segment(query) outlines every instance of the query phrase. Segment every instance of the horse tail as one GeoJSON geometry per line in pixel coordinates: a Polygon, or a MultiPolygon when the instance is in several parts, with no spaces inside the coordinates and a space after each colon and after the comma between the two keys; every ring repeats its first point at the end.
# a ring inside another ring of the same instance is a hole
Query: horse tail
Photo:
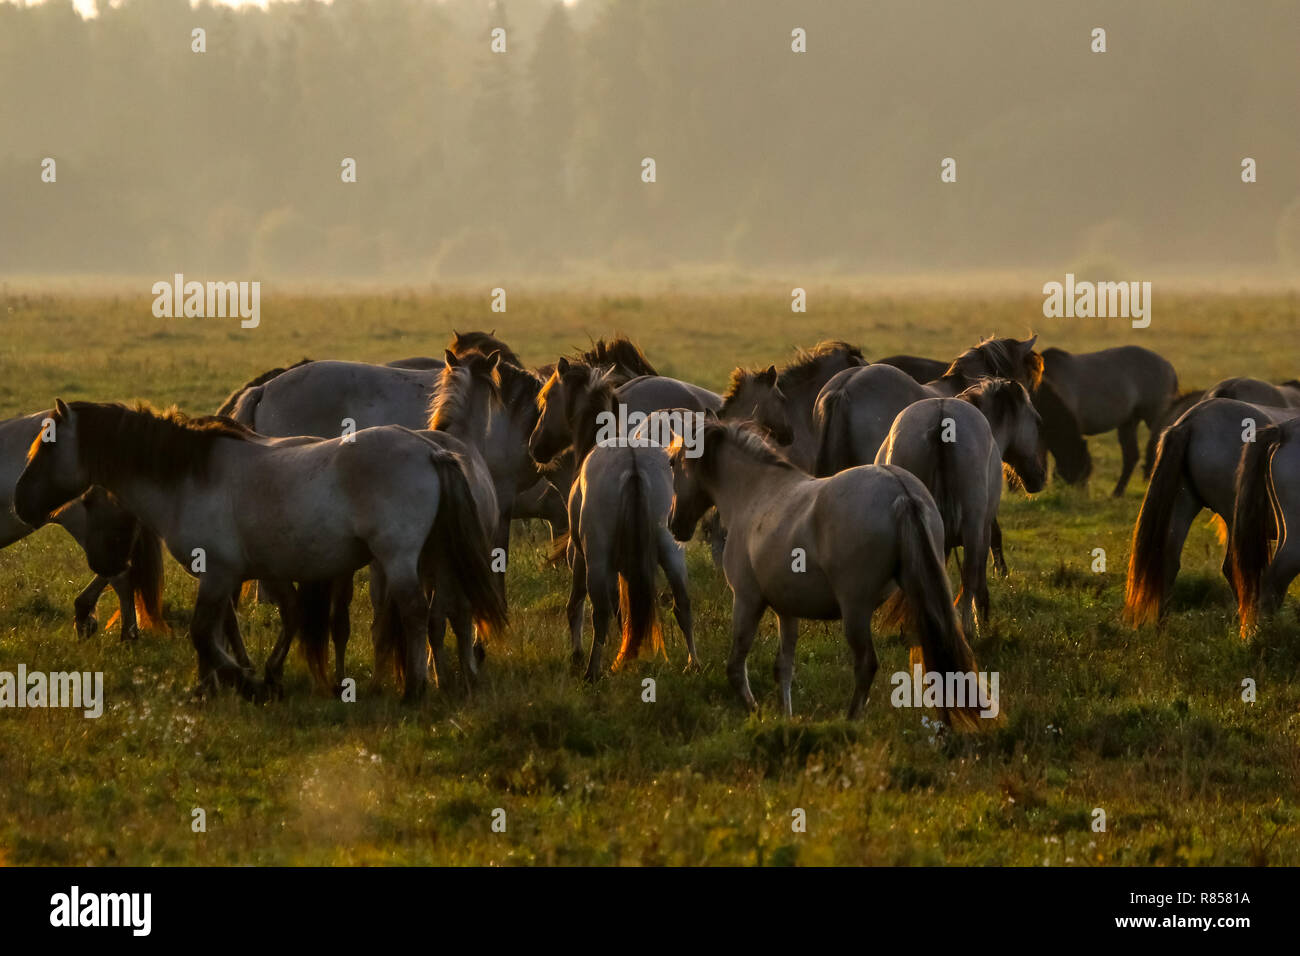
{"type": "Polygon", "coordinates": [[[567,530],[553,537],[546,560],[548,565],[558,565],[565,562],[571,537],[571,532],[567,530]]]}
{"type": "MultiPolygon", "coordinates": [[[[979,673],[973,653],[964,636],[957,618],[946,573],[926,528],[923,504],[900,480],[903,492],[894,502],[893,509],[898,535],[900,556],[898,582],[908,607],[908,616],[919,636],[921,664],[925,672],[936,672],[944,676],[951,673],[979,673]]],[[[943,709],[949,721],[968,728],[978,726],[979,702],[967,700],[963,706],[943,709]]]]}
{"type": "Polygon", "coordinates": [[[627,660],[636,658],[648,638],[654,653],[663,652],[662,634],[658,617],[655,590],[657,563],[656,521],[651,512],[644,480],[633,457],[633,469],[622,485],[612,544],[612,564],[618,578],[619,607],[622,629],[621,645],[613,666],[616,670],[627,660]]]}
{"type": "Polygon", "coordinates": [[[503,590],[497,586],[490,560],[490,549],[464,469],[457,455],[437,447],[430,449],[430,457],[440,482],[442,493],[437,513],[424,550],[433,551],[444,572],[439,578],[451,581],[469,608],[479,633],[487,640],[503,632],[508,620],[503,590]]]}
{"type": "Polygon", "coordinates": [[[853,465],[848,404],[843,388],[836,388],[819,397],[816,408],[817,426],[817,448],[814,471],[816,477],[827,477],[853,465]]]}
{"type": "Polygon", "coordinates": [[[1160,441],[1155,464],[1133,532],[1125,591],[1124,618],[1135,628],[1154,616],[1158,619],[1165,597],[1166,551],[1168,547],[1168,534],[1174,506],[1184,474],[1186,458],[1191,436],[1191,422],[1182,421],[1166,429],[1160,441]]]}
{"type": "MultiPolygon", "coordinates": [[[[232,397],[235,401],[230,406],[229,417],[242,424],[255,430],[256,411],[264,393],[264,388],[260,384],[252,387],[247,387],[232,397]]],[[[232,400],[228,399],[223,408],[232,400]]]]}
{"type": "Polygon", "coordinates": [[[164,631],[168,630],[162,611],[162,592],[164,580],[164,567],[161,538],[141,523],[131,550],[128,571],[128,578],[134,598],[138,623],[141,627],[164,631]]]}
{"type": "Polygon", "coordinates": [[[330,683],[327,674],[327,657],[330,633],[329,629],[331,608],[331,581],[300,581],[298,588],[300,635],[300,647],[314,683],[319,687],[329,687],[330,683]]]}
{"type": "Polygon", "coordinates": [[[228,416],[233,417],[237,404],[246,393],[264,384],[286,372],[307,364],[311,364],[313,360],[305,358],[290,366],[274,368],[262,373],[236,389],[225,399],[215,414],[219,416],[228,416]]]}
{"type": "Polygon", "coordinates": [[[1257,431],[1255,442],[1246,444],[1237,469],[1233,518],[1229,534],[1228,565],[1237,596],[1242,636],[1247,636],[1256,623],[1259,608],[1261,576],[1270,559],[1270,539],[1274,533],[1276,497],[1271,478],[1271,458],[1282,441],[1282,431],[1274,424],[1257,431]]]}

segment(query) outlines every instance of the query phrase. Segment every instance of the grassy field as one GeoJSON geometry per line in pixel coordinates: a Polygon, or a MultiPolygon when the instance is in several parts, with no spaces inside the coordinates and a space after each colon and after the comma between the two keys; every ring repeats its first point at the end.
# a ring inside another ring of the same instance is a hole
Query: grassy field
{"type": "MultiPolygon", "coordinates": [[[[568,572],[543,566],[544,531],[517,526],[511,573],[512,635],[492,648],[486,685],[472,701],[434,692],[421,708],[403,708],[393,693],[369,694],[368,597],[358,589],[348,664],[363,693],[352,705],[312,695],[302,661],[291,658],[285,699],[258,707],[230,696],[191,702],[195,660],[185,632],[194,585],[169,558],[165,603],[172,631],[123,646],[115,630],[80,643],[72,635],[71,600],[90,577],[80,553],[60,529],[46,529],[0,553],[0,669],[104,671],[107,709],[97,721],[63,710],[0,710],[0,861],[12,864],[933,864],[1100,865],[1300,864],[1300,636],[1294,603],[1249,645],[1238,639],[1213,529],[1200,520],[1184,554],[1175,608],[1163,630],[1130,631],[1118,621],[1129,536],[1145,485],[1137,479],[1120,501],[1107,497],[1119,465],[1113,435],[1091,440],[1097,467],[1091,487],[1009,495],[1001,509],[1011,576],[992,581],[993,628],[973,646],[982,669],[999,671],[1004,718],[981,735],[934,735],[921,712],[888,706],[888,674],[906,669],[907,647],[897,636],[877,636],[882,668],[863,720],[843,720],[851,686],[847,649],[837,626],[805,623],[797,655],[794,720],[774,717],[775,619],[765,619],[750,665],[763,719],[745,716],[722,674],[730,616],[729,591],[698,541],[688,548],[703,673],[684,675],[681,636],[666,623],[671,661],[643,662],[588,688],[570,676],[563,614],[568,572]],[[657,679],[657,702],[641,701],[643,677],[657,679]],[[1105,548],[1109,570],[1092,573],[1092,549],[1105,548]],[[1240,700],[1245,677],[1259,684],[1255,704],[1240,700]],[[192,832],[192,809],[206,810],[207,832],[192,832]],[[1094,807],[1106,811],[1106,832],[1091,830],[1094,807]],[[794,809],[806,811],[806,833],[791,831],[794,809]],[[506,811],[506,832],[492,832],[493,809],[506,811]]],[[[0,292],[0,414],[28,413],[63,399],[144,399],[209,413],[232,388],[265,369],[307,357],[380,360],[439,354],[452,329],[494,328],[531,364],[616,330],[636,336],[660,371],[720,389],[733,365],[784,362],[793,347],[832,337],[854,341],[871,357],[903,352],[944,358],[988,334],[1040,334],[1040,343],[1078,351],[1134,342],[1172,359],[1185,389],[1239,373],[1275,380],[1295,377],[1300,300],[1296,295],[1157,297],[1152,327],[1134,331],[1122,320],[1043,320],[1040,298],[886,298],[809,288],[809,314],[791,315],[788,287],[731,294],[566,295],[511,289],[507,315],[490,314],[486,292],[264,298],[258,330],[224,319],[154,319],[148,295],[74,298],[0,292]]],[[[278,622],[267,606],[247,609],[245,636],[254,657],[269,652],[278,622]]],[[[111,592],[100,604],[101,622],[113,612],[111,592]]]]}

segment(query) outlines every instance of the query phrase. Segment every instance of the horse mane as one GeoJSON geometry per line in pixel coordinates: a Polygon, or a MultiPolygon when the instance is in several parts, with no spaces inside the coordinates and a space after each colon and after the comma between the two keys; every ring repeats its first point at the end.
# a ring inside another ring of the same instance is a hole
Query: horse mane
{"type": "Polygon", "coordinates": [[[1004,378],[983,378],[954,397],[968,402],[983,412],[991,419],[1000,420],[1024,407],[1032,407],[1025,389],[1018,381],[1004,378]]]}
{"type": "MultiPolygon", "coordinates": [[[[698,438],[702,445],[702,453],[696,460],[703,473],[712,477],[715,473],[719,437],[755,461],[802,473],[800,469],[771,446],[758,426],[747,420],[725,422],[711,419],[706,421],[698,438]]],[[[680,460],[686,452],[684,443],[678,437],[669,449],[669,457],[675,462],[680,460]]]]}
{"type": "MultiPolygon", "coordinates": [[[[202,477],[206,474],[213,448],[219,440],[258,441],[261,436],[245,426],[225,416],[187,416],[175,406],[160,411],[142,400],[131,407],[118,403],[102,404],[78,401],[69,404],[77,420],[77,440],[79,456],[85,464],[91,484],[111,484],[126,474],[140,475],[163,484],[171,484],[189,477],[202,477]]],[[[28,456],[34,454],[40,441],[39,435],[28,456]]]]}
{"type": "Polygon", "coordinates": [[[500,381],[501,399],[504,404],[511,407],[521,404],[534,404],[544,384],[544,380],[531,371],[507,360],[504,357],[497,370],[500,381]]]}
{"type": "MultiPolygon", "coordinates": [[[[1020,342],[1013,337],[997,338],[990,336],[963,352],[952,362],[942,378],[974,383],[980,378],[995,377],[1016,379],[1023,369],[1017,368],[1020,342]],[[977,361],[992,369],[992,374],[973,374],[971,367],[977,361]]],[[[1043,360],[1040,354],[1031,350],[1025,358],[1025,364],[1032,387],[1037,390],[1042,378],[1043,360]]]]}
{"type": "Polygon", "coordinates": [[[573,445],[576,461],[582,461],[594,445],[598,428],[597,419],[602,412],[609,411],[614,401],[615,385],[613,369],[587,366],[571,366],[570,373],[575,368],[584,370],[580,391],[575,395],[573,389],[568,392],[570,407],[566,410],[568,419],[572,423],[573,445]]]}
{"type": "Polygon", "coordinates": [[[438,390],[430,404],[428,426],[430,430],[449,431],[455,428],[467,411],[469,384],[474,378],[481,378],[488,382],[492,402],[500,403],[502,395],[500,376],[493,369],[488,358],[477,352],[470,352],[461,365],[445,365],[440,375],[438,390]]]}
{"type": "Polygon", "coordinates": [[[766,373],[767,369],[746,369],[742,367],[737,367],[732,371],[726,392],[722,395],[722,402],[717,413],[719,418],[726,417],[726,413],[732,404],[738,397],[745,385],[766,373]]]}
{"type": "Polygon", "coordinates": [[[474,331],[461,333],[453,330],[452,340],[446,348],[459,358],[475,351],[489,357],[493,351],[500,352],[502,360],[516,366],[522,367],[522,363],[510,347],[494,335],[494,330],[490,332],[474,331]]]}
{"type": "Polygon", "coordinates": [[[779,371],[777,384],[784,391],[812,380],[822,371],[826,362],[842,354],[848,361],[849,366],[862,365],[866,364],[866,359],[859,348],[841,340],[819,342],[810,349],[798,349],[793,360],[779,371]]]}
{"type": "Polygon", "coordinates": [[[1291,379],[1279,383],[1280,386],[1289,387],[1300,389],[1300,379],[1291,379]]]}
{"type": "Polygon", "coordinates": [[[659,374],[651,364],[638,346],[625,336],[619,336],[608,342],[603,338],[595,341],[588,350],[576,353],[578,361],[588,366],[617,366],[631,373],[633,378],[644,375],[655,376],[659,374]]]}
{"type": "Polygon", "coordinates": [[[216,412],[217,416],[228,416],[232,413],[239,398],[243,392],[251,388],[260,386],[292,369],[311,363],[314,360],[307,358],[303,359],[287,367],[275,368],[262,373],[233,391],[223,402],[216,412]]]}

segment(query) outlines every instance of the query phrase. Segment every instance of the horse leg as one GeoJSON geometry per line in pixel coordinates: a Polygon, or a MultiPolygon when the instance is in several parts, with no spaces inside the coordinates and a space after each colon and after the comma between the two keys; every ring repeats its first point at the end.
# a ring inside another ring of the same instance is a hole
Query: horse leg
{"type": "Polygon", "coordinates": [[[1288,540],[1284,535],[1273,557],[1262,573],[1260,584],[1260,616],[1270,616],[1278,611],[1284,601],[1289,585],[1300,572],[1300,541],[1288,540]]]}
{"type": "Polygon", "coordinates": [[[391,565],[386,569],[387,593],[393,609],[400,621],[403,648],[397,650],[405,653],[405,678],[403,690],[403,702],[412,703],[422,699],[427,690],[428,678],[429,649],[427,631],[429,611],[429,603],[424,594],[417,569],[413,563],[409,568],[391,565]]]}
{"type": "Polygon", "coordinates": [[[1137,419],[1135,418],[1120,425],[1117,432],[1122,455],[1121,473],[1117,484],[1112,494],[1113,498],[1122,496],[1131,475],[1138,461],[1139,453],[1137,434],[1137,419]]]}
{"type": "Polygon", "coordinates": [[[1164,578],[1159,613],[1161,617],[1167,612],[1175,581],[1181,565],[1181,554],[1186,538],[1195,519],[1202,507],[1192,493],[1185,488],[1180,488],[1172,512],[1165,542],[1164,565],[1164,578]]]}
{"type": "Polygon", "coordinates": [[[334,580],[332,590],[331,632],[335,653],[336,692],[341,692],[342,683],[344,679],[346,647],[350,638],[350,606],[354,591],[354,575],[350,573],[334,580]]]}
{"type": "Polygon", "coordinates": [[[236,687],[247,697],[252,697],[257,685],[250,673],[246,671],[226,652],[218,638],[226,610],[230,605],[231,585],[209,572],[207,577],[201,581],[190,626],[190,638],[197,654],[200,689],[228,684],[236,687]]]}
{"type": "Polygon", "coordinates": [[[592,604],[593,620],[593,640],[585,676],[587,682],[594,682],[601,674],[601,656],[610,620],[614,615],[615,602],[610,597],[615,594],[616,576],[610,573],[610,569],[599,562],[588,561],[586,569],[587,589],[592,604]]]}
{"type": "Polygon", "coordinates": [[[74,600],[74,630],[79,639],[88,639],[98,631],[98,620],[96,614],[96,605],[105,588],[109,585],[108,579],[100,575],[96,575],[74,600]]]}
{"type": "Polygon", "coordinates": [[[995,517],[992,523],[990,539],[995,573],[1002,577],[1008,576],[1008,569],[1003,554],[1003,544],[1001,528],[995,517]]]}
{"type": "MultiPolygon", "coordinates": [[[[989,624],[989,596],[987,574],[987,565],[990,549],[989,544],[991,535],[988,525],[981,523],[967,530],[963,538],[971,543],[963,549],[968,553],[963,588],[969,598],[969,605],[974,611],[976,623],[982,637],[989,624]]],[[[966,631],[967,636],[976,632],[966,631]]]]}
{"type": "Polygon", "coordinates": [[[372,682],[372,689],[378,689],[382,681],[382,673],[393,667],[392,648],[388,635],[391,624],[391,610],[387,601],[386,582],[382,569],[377,562],[372,562],[370,566],[369,591],[372,608],[371,636],[374,660],[372,682]]]}
{"type": "Polygon", "coordinates": [[[467,608],[462,606],[456,609],[451,618],[451,625],[457,639],[458,655],[461,669],[462,687],[467,696],[471,693],[479,677],[478,664],[478,656],[476,652],[476,634],[471,614],[467,608]]]}
{"type": "Polygon", "coordinates": [[[856,719],[868,697],[878,666],[871,633],[871,612],[855,607],[845,607],[843,611],[843,629],[853,655],[855,685],[847,713],[848,719],[856,719]]]}
{"type": "Polygon", "coordinates": [[[438,559],[439,566],[435,574],[434,593],[428,609],[427,630],[428,643],[432,654],[435,680],[440,691],[450,687],[451,674],[447,664],[445,649],[445,634],[453,600],[452,595],[455,589],[449,571],[445,566],[445,561],[438,559]]]}
{"type": "Polygon", "coordinates": [[[765,605],[761,598],[756,595],[752,598],[744,597],[737,591],[733,595],[732,646],[726,668],[729,681],[750,712],[758,711],[758,706],[750,687],[747,670],[747,658],[753,644],[765,605]]]}
{"type": "Polygon", "coordinates": [[[223,615],[222,626],[222,634],[227,648],[242,667],[248,670],[253,670],[253,666],[245,647],[239,628],[235,609],[236,605],[236,597],[232,597],[223,615]]]}
{"type": "Polygon", "coordinates": [[[285,662],[294,638],[300,627],[300,610],[297,590],[292,582],[262,581],[261,585],[263,597],[268,598],[277,605],[281,622],[280,634],[265,665],[264,672],[264,681],[270,687],[280,687],[285,662]]]}
{"type": "Polygon", "coordinates": [[[585,556],[581,550],[571,546],[572,556],[572,575],[571,588],[566,609],[571,645],[571,661],[574,667],[580,666],[582,662],[582,622],[587,584],[587,574],[585,556]]]}
{"type": "Polygon", "coordinates": [[[793,717],[791,688],[793,675],[795,649],[798,637],[798,618],[786,615],[778,615],[780,638],[780,648],[774,664],[774,676],[779,686],[783,713],[787,717],[793,717]]]}
{"type": "Polygon", "coordinates": [[[129,569],[109,580],[110,585],[118,598],[121,624],[120,641],[133,641],[139,639],[139,630],[135,605],[135,594],[129,569]]]}
{"type": "Polygon", "coordinates": [[[678,624],[683,633],[688,652],[687,670],[699,670],[700,664],[693,636],[693,622],[691,604],[687,583],[687,575],[684,551],[678,547],[667,529],[661,528],[658,535],[659,562],[667,577],[673,596],[673,611],[678,624]]]}

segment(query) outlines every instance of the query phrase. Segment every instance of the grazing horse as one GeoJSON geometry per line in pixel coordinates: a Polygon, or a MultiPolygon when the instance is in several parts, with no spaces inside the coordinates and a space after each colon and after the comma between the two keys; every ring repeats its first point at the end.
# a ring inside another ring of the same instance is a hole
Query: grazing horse
{"type": "Polygon", "coordinates": [[[1229,398],[1250,403],[1272,407],[1289,407],[1300,406],[1300,401],[1294,385],[1290,383],[1279,386],[1257,379],[1248,377],[1232,377],[1220,381],[1205,393],[1205,398],[1229,398]]]}
{"type": "Polygon", "coordinates": [[[1121,472],[1112,494],[1115,498],[1121,496],[1139,459],[1138,424],[1144,422],[1149,432],[1145,477],[1149,478],[1154,455],[1154,448],[1167,410],[1178,394],[1177,375],[1172,365],[1157,353],[1137,346],[1123,346],[1094,352],[1073,354],[1057,348],[1043,349],[1043,382],[1053,390],[1068,411],[1069,416],[1044,416],[1051,443],[1058,440],[1056,432],[1064,430],[1086,436],[1117,430],[1122,456],[1121,472]]]}
{"type": "Polygon", "coordinates": [[[948,368],[949,364],[940,360],[907,355],[894,355],[877,360],[874,364],[880,364],[891,365],[905,372],[920,384],[925,384],[940,378],[948,368]]]}
{"type": "MultiPolygon", "coordinates": [[[[871,634],[871,615],[897,585],[916,625],[924,671],[947,674],[975,672],[976,664],[955,616],[952,594],[942,561],[944,529],[938,510],[922,482],[900,467],[871,465],[849,469],[828,479],[814,479],[789,462],[746,425],[709,421],[698,438],[699,457],[689,457],[685,443],[677,441],[670,453],[675,495],[668,525],[678,540],[688,540],[702,514],[715,504],[729,530],[724,559],[725,574],[733,593],[732,646],[726,670],[731,684],[751,711],[758,708],[749,684],[746,661],[765,608],[777,612],[782,643],[775,667],[784,714],[792,715],[791,687],[799,618],[841,620],[854,660],[855,685],[847,715],[855,718],[865,701],[878,666],[871,634]],[[791,560],[801,554],[806,566],[791,560]]],[[[965,723],[973,723],[973,707],[944,711],[965,723]]]]}
{"type": "Polygon", "coordinates": [[[931,398],[914,403],[898,414],[874,461],[878,465],[892,464],[905,468],[923,482],[939,509],[945,532],[945,555],[961,545],[964,559],[959,566],[962,586],[957,598],[965,633],[973,634],[977,617],[982,628],[989,620],[989,599],[986,570],[993,526],[1000,501],[1004,467],[1032,493],[1042,489],[1046,472],[1038,437],[1039,418],[1025,389],[1019,383],[1002,379],[986,379],[953,398],[931,398]]]}
{"type": "Polygon", "coordinates": [[[1238,470],[1234,510],[1229,539],[1228,560],[1237,594],[1242,638],[1250,636],[1260,614],[1270,616],[1280,608],[1290,584],[1300,572],[1300,418],[1293,419],[1259,429],[1255,441],[1244,446],[1238,470]],[[1270,542],[1276,539],[1276,548],[1270,555],[1270,542]]]}
{"type": "MultiPolygon", "coordinates": [[[[106,587],[112,587],[119,601],[119,611],[113,620],[121,619],[121,640],[138,639],[140,626],[164,629],[161,607],[163,572],[160,540],[122,508],[115,498],[100,488],[92,488],[51,515],[49,521],[63,527],[83,549],[94,578],[74,600],[74,629],[79,638],[89,638],[99,629],[95,606],[106,587]]],[[[21,520],[12,510],[12,493],[33,441],[39,439],[46,421],[53,419],[53,411],[45,411],[0,422],[0,549],[26,537],[37,528],[21,520]]]]}
{"type": "MultiPolygon", "coordinates": [[[[1196,403],[1164,432],[1160,440],[1155,466],[1134,528],[1127,575],[1124,616],[1135,628],[1150,619],[1159,620],[1167,610],[1167,600],[1179,570],[1181,551],[1193,521],[1204,507],[1230,525],[1236,498],[1236,472],[1251,424],[1256,430],[1297,417],[1299,410],[1256,405],[1219,397],[1196,403]]],[[[1224,574],[1232,584],[1230,568],[1225,560],[1224,574]]]]}
{"type": "Polygon", "coordinates": [[[227,418],[188,418],[176,411],[58,400],[55,406],[56,442],[34,442],[14,492],[15,511],[32,525],[94,484],[102,486],[162,538],[171,554],[201,580],[189,632],[197,653],[200,686],[231,684],[250,697],[261,690],[250,670],[227,653],[220,635],[233,611],[229,597],[245,579],[326,580],[353,571],[371,560],[379,563],[385,578],[383,600],[397,607],[405,640],[404,699],[419,698],[427,686],[427,598],[420,583],[426,562],[443,562],[482,627],[493,631],[506,619],[488,562],[487,548],[464,471],[456,457],[398,425],[364,429],[344,440],[278,440],[261,437],[227,418]]]}

